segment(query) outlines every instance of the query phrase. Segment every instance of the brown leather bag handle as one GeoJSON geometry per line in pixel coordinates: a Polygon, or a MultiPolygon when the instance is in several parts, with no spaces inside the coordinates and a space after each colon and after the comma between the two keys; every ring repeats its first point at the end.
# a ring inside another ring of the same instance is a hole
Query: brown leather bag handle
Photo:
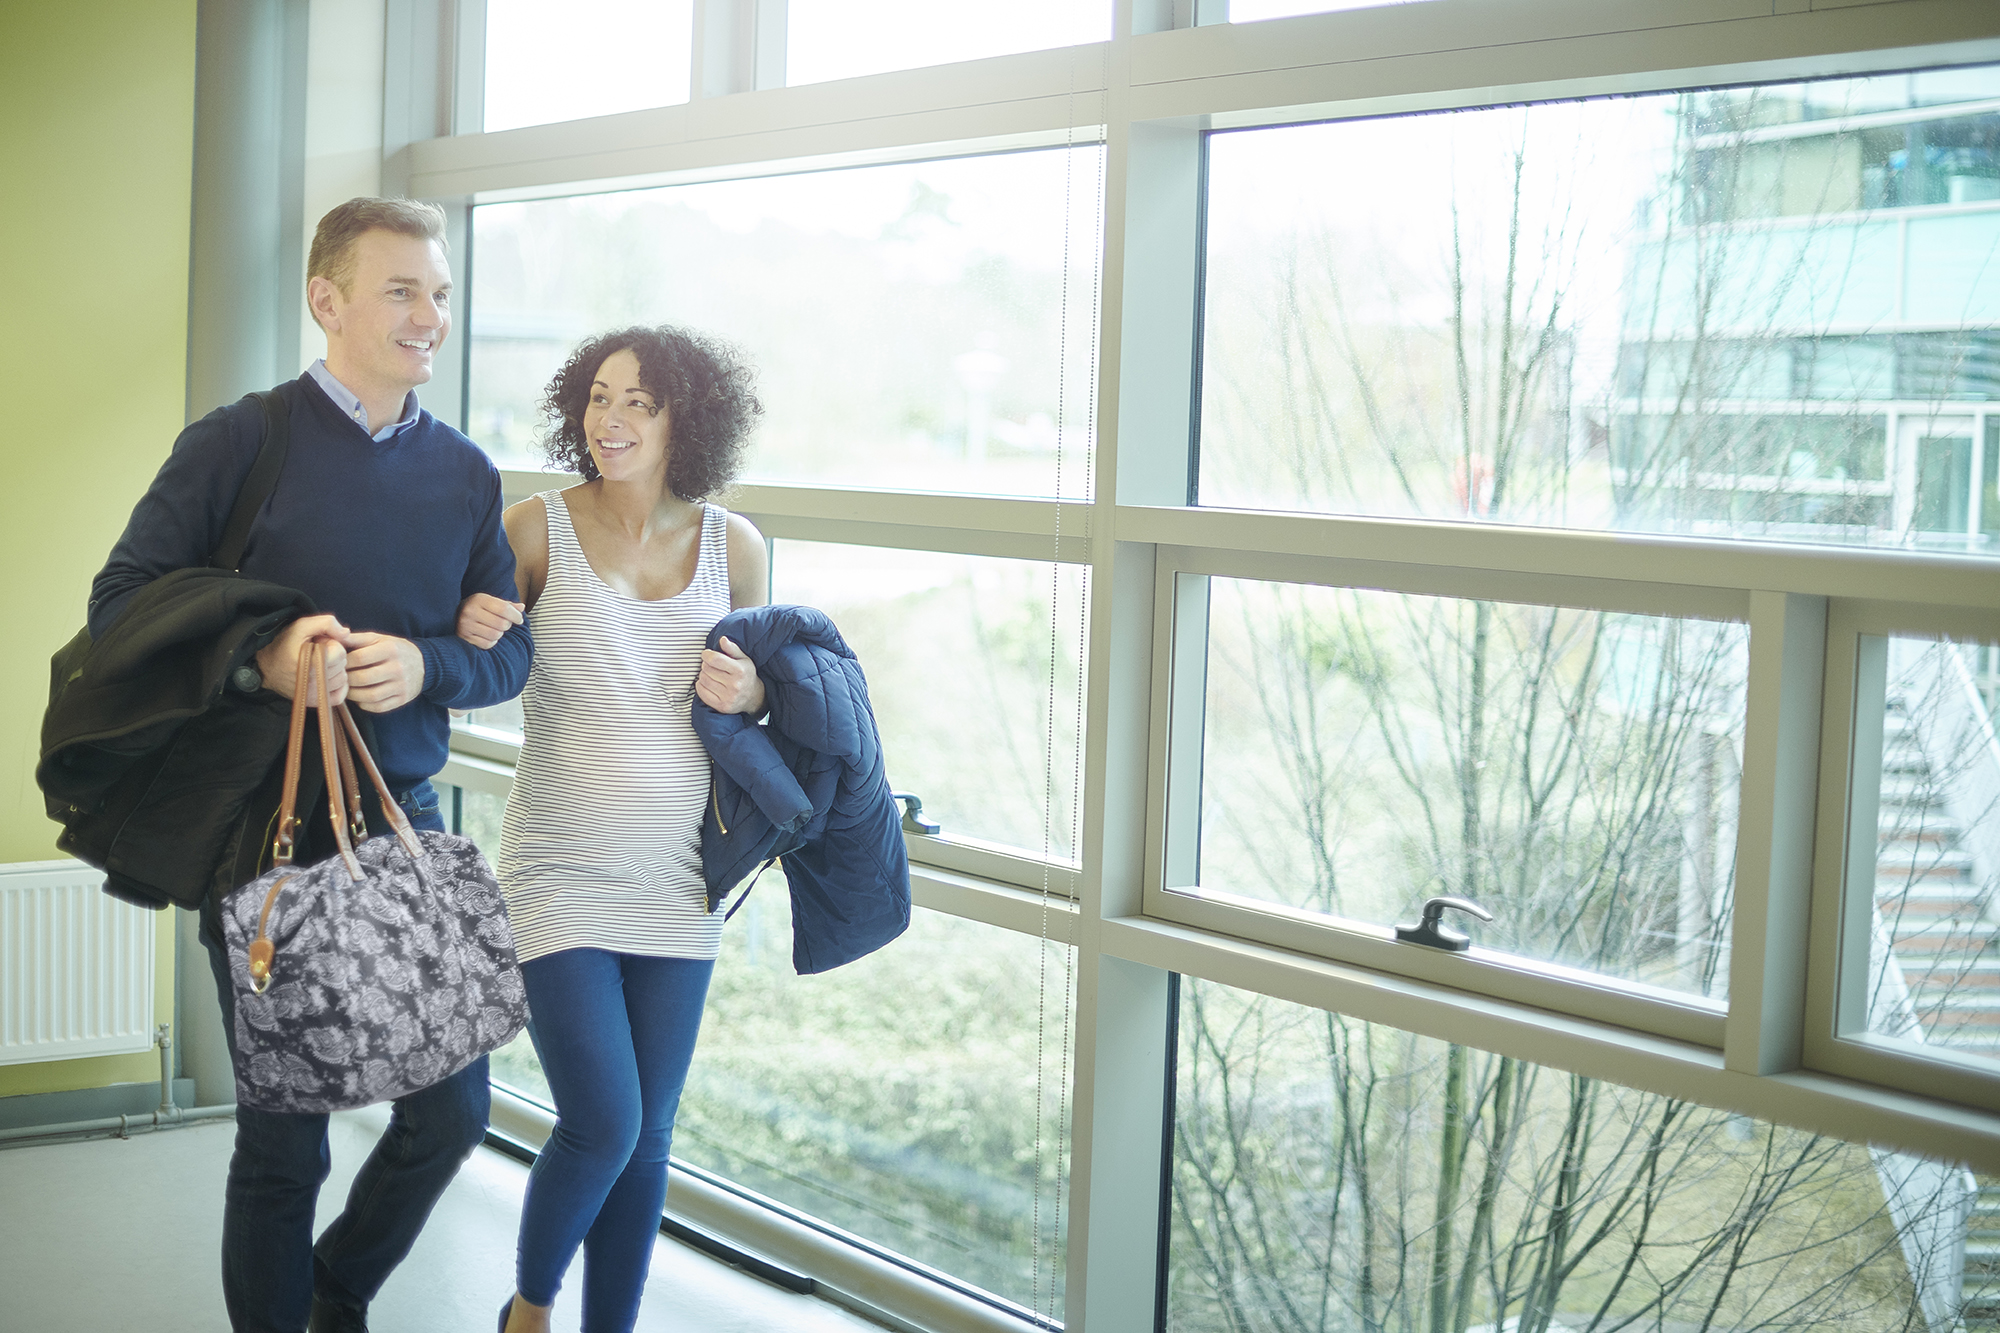
{"type": "Polygon", "coordinates": [[[366,839],[367,835],[361,800],[361,790],[346,730],[336,727],[333,731],[334,745],[342,778],[342,787],[346,806],[347,826],[353,841],[357,846],[366,839]]]}
{"type": "MultiPolygon", "coordinates": [[[[272,850],[274,865],[289,865],[293,863],[297,831],[301,822],[296,814],[298,785],[301,774],[304,719],[308,697],[316,689],[323,701],[327,691],[323,654],[316,649],[326,640],[315,638],[301,645],[291,711],[278,827],[272,850]]],[[[352,875],[358,879],[360,871],[349,844],[340,808],[343,790],[339,760],[334,753],[332,727],[325,707],[319,708],[323,759],[326,769],[331,817],[337,840],[352,875]]],[[[354,822],[359,827],[358,796],[354,822]]]]}
{"type": "MultiPolygon", "coordinates": [[[[297,826],[296,801],[301,766],[306,700],[316,687],[322,704],[318,708],[322,755],[327,781],[330,819],[339,850],[352,878],[358,881],[362,873],[352,846],[366,838],[356,761],[366,771],[378,794],[385,817],[404,849],[414,858],[423,856],[422,845],[404,812],[390,792],[361,735],[358,725],[345,704],[326,706],[327,689],[322,638],[302,645],[290,722],[278,833],[273,852],[275,864],[290,866],[293,861],[297,826]]],[[[291,876],[280,876],[267,892],[260,911],[257,933],[247,950],[252,992],[260,994],[268,989],[276,950],[266,931],[276,899],[291,876]]]]}
{"type": "MultiPolygon", "coordinates": [[[[323,653],[315,651],[310,643],[302,651],[302,660],[309,654],[313,678],[321,699],[318,714],[323,766],[326,780],[330,822],[340,854],[352,880],[359,882],[362,877],[361,867],[354,853],[355,839],[350,837],[348,824],[343,818],[343,803],[346,771],[352,773],[352,761],[338,751],[337,736],[332,717],[332,707],[328,702],[323,653]]],[[[358,823],[358,793],[352,801],[358,823]]]]}
{"type": "MultiPolygon", "coordinates": [[[[299,779],[301,775],[304,721],[308,698],[317,690],[322,756],[326,776],[331,824],[344,862],[353,880],[361,879],[361,869],[350,842],[342,807],[345,773],[352,773],[352,760],[336,752],[330,708],[326,706],[327,687],[322,639],[315,638],[301,645],[290,717],[278,829],[273,848],[274,865],[293,865],[299,820],[296,811],[299,779]]],[[[280,875],[268,890],[260,910],[257,935],[248,947],[247,965],[253,993],[262,994],[269,986],[276,948],[267,935],[268,922],[276,901],[291,875],[280,875]]],[[[358,799],[353,817],[359,824],[358,799]]]]}
{"type": "Polygon", "coordinates": [[[307,678],[310,648],[310,642],[301,651],[290,715],[284,774],[281,790],[280,814],[272,850],[273,865],[291,865],[294,858],[296,834],[299,822],[296,816],[296,799],[300,773],[304,720],[309,684],[307,678]]]}
{"type": "MultiPolygon", "coordinates": [[[[385,819],[404,848],[413,857],[422,857],[422,846],[406,815],[389,790],[361,736],[358,725],[344,701],[333,710],[342,724],[344,731],[343,742],[351,738],[354,755],[368,774],[378,794],[385,819]]],[[[355,804],[358,811],[358,783],[355,804]]],[[[343,743],[342,754],[346,756],[346,747],[343,743]]]]}

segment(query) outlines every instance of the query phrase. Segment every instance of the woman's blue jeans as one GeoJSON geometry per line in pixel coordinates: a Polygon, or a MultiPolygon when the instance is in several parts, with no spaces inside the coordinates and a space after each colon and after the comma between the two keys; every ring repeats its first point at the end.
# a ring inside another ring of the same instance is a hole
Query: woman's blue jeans
{"type": "MultiPolygon", "coordinates": [[[[239,1105],[236,1115],[236,1140],[226,1184],[222,1246],[223,1289],[232,1327],[240,1333],[304,1333],[315,1292],[323,1301],[359,1312],[414,1244],[428,1216],[464,1160],[482,1142],[489,1110],[488,1062],[484,1055],[460,1072],[430,1087],[395,1100],[389,1126],[356,1176],[343,1211],[314,1244],[312,1232],[317,1194],[330,1169],[326,1115],[270,1112],[239,1105]]],[[[202,912],[201,935],[215,973],[227,1037],[233,1050],[233,991],[217,908],[211,902],[202,912]]],[[[415,828],[443,831],[436,795],[427,781],[398,799],[415,828]]]]}
{"type": "Polygon", "coordinates": [[[521,1220],[517,1272],[518,1292],[533,1305],[550,1305],[579,1243],[584,1251],[583,1329],[588,1333],[623,1333],[634,1326],[664,1204],[672,1127],[698,1033],[714,961],[637,956],[577,947],[523,964],[530,1015],[529,1029],[557,1108],[558,1121],[531,1174],[521,1220]]]}

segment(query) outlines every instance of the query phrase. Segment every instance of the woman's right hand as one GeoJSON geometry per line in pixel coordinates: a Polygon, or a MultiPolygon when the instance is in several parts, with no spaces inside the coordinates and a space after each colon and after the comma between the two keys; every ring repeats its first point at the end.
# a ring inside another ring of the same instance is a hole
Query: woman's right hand
{"type": "Polygon", "coordinates": [[[458,637],[482,649],[491,649],[510,627],[524,623],[524,603],[509,602],[489,594],[475,593],[465,599],[459,609],[456,631],[458,637]]]}

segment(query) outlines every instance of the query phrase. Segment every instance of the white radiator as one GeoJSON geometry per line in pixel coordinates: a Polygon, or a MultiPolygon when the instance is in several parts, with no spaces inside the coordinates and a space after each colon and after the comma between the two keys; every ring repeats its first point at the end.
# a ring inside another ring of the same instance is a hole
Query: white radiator
{"type": "Polygon", "coordinates": [[[0,865],[0,1065],[146,1051],[153,1045],[154,953],[160,914],[114,900],[101,892],[102,873],[68,859],[0,865]]]}

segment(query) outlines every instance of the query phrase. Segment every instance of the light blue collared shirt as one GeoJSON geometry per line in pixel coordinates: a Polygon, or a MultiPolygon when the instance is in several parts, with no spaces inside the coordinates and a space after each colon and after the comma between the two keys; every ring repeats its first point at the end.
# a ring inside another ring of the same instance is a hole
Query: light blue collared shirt
{"type": "MultiPolygon", "coordinates": [[[[357,396],[331,374],[323,358],[312,363],[307,372],[334,403],[352,420],[367,429],[367,411],[357,396]]],[[[416,392],[413,388],[407,395],[399,419],[375,433],[370,437],[377,442],[384,442],[414,426],[418,421],[420,408],[416,392]]]]}

